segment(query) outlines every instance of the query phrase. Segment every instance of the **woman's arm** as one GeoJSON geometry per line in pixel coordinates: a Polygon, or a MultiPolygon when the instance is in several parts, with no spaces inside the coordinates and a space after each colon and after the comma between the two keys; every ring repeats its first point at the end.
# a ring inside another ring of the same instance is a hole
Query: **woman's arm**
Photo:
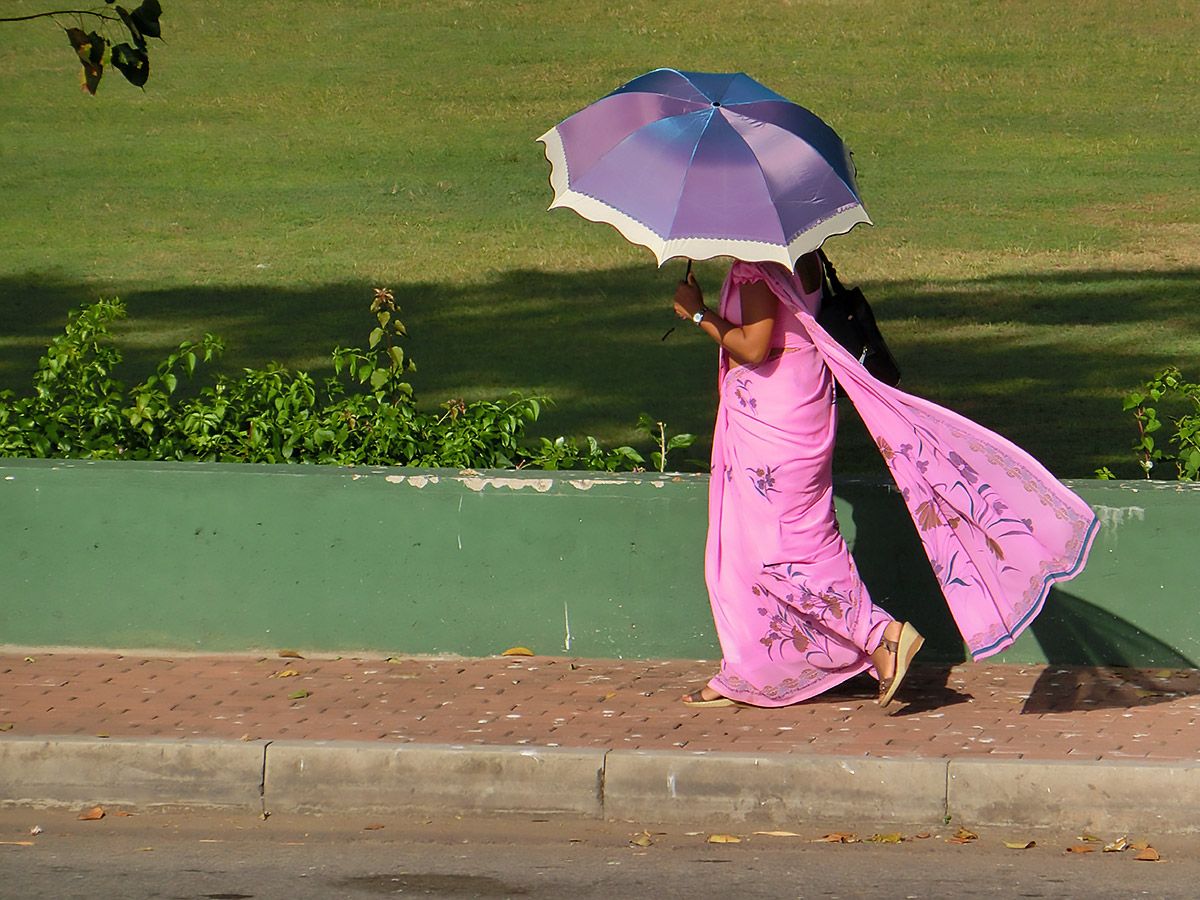
{"type": "Polygon", "coordinates": [[[742,285],[740,289],[742,325],[735,325],[704,306],[702,292],[693,274],[689,273],[687,281],[678,283],[674,300],[675,313],[682,319],[691,319],[696,312],[705,311],[699,327],[729,353],[736,363],[743,364],[756,364],[766,359],[770,349],[770,341],[778,311],[778,301],[765,282],[757,281],[742,285]]]}

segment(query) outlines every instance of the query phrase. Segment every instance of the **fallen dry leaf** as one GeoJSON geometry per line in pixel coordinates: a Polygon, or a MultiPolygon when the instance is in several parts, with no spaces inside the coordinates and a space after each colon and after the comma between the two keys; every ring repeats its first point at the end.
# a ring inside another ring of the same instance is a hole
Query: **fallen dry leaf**
{"type": "Polygon", "coordinates": [[[931,837],[931,833],[927,832],[921,832],[914,835],[914,839],[927,839],[931,837]]]}
{"type": "Polygon", "coordinates": [[[126,811],[118,811],[113,814],[119,817],[132,817],[136,814],[126,811]]]}
{"type": "Polygon", "coordinates": [[[502,652],[501,656],[533,656],[534,654],[532,650],[522,646],[515,646],[509,648],[502,652]]]}
{"type": "Polygon", "coordinates": [[[137,849],[141,852],[151,852],[155,849],[152,847],[142,847],[137,849]]]}
{"type": "Polygon", "coordinates": [[[293,677],[300,675],[300,672],[296,670],[288,668],[289,669],[284,669],[274,673],[270,677],[284,678],[293,677]]]}
{"type": "Polygon", "coordinates": [[[37,661],[32,657],[27,656],[24,658],[24,662],[29,663],[33,663],[37,661]]]}
{"type": "Polygon", "coordinates": [[[1148,842],[1143,840],[1132,842],[1129,845],[1130,848],[1139,851],[1147,849],[1150,846],[1148,842]]]}
{"type": "Polygon", "coordinates": [[[963,845],[975,842],[978,838],[978,834],[965,828],[960,827],[953,836],[946,839],[947,843],[963,845]]]}
{"type": "Polygon", "coordinates": [[[1004,842],[1005,847],[1009,849],[1022,850],[1032,848],[1036,846],[1036,842],[1032,840],[1025,841],[1008,841],[1004,842]]]}
{"type": "Polygon", "coordinates": [[[364,826],[364,830],[380,830],[386,827],[383,823],[372,823],[364,826]]]}
{"type": "Polygon", "coordinates": [[[302,689],[289,694],[289,699],[294,700],[304,699],[311,695],[309,693],[307,690],[302,689]]]}
{"type": "Polygon", "coordinates": [[[1079,840],[1090,843],[1103,843],[1102,839],[1088,832],[1085,832],[1079,835],[1079,840]]]}
{"type": "Polygon", "coordinates": [[[860,842],[858,836],[854,833],[833,832],[812,841],[813,842],[846,843],[855,843],[860,842]]]}
{"type": "Polygon", "coordinates": [[[1129,848],[1130,845],[1126,836],[1122,836],[1121,838],[1104,845],[1103,852],[1121,852],[1129,848]]]}
{"type": "Polygon", "coordinates": [[[1153,847],[1148,847],[1138,852],[1134,857],[1135,860],[1144,861],[1159,861],[1161,858],[1158,852],[1153,847]]]}
{"type": "Polygon", "coordinates": [[[741,838],[730,834],[710,834],[707,839],[707,843],[741,843],[741,838]]]}
{"type": "Polygon", "coordinates": [[[0,732],[5,732],[13,730],[14,724],[10,722],[0,723],[0,732]]]}
{"type": "Polygon", "coordinates": [[[35,846],[36,842],[30,841],[0,841],[0,845],[27,846],[35,846]]]}
{"type": "Polygon", "coordinates": [[[1068,847],[1066,852],[1071,853],[1089,853],[1094,852],[1095,848],[1094,844],[1081,844],[1068,847]]]}
{"type": "Polygon", "coordinates": [[[632,846],[645,848],[650,846],[654,843],[652,837],[648,831],[643,831],[643,832],[631,839],[628,843],[632,846]]]}
{"type": "Polygon", "coordinates": [[[801,835],[788,831],[756,831],[752,834],[757,835],[780,837],[797,837],[801,835]]]}
{"type": "Polygon", "coordinates": [[[885,833],[883,834],[875,834],[868,838],[867,841],[876,843],[895,844],[903,842],[903,836],[899,833],[885,833]]]}
{"type": "Polygon", "coordinates": [[[289,649],[278,650],[278,658],[305,659],[298,651],[289,649]]]}
{"type": "Polygon", "coordinates": [[[96,806],[81,813],[78,817],[79,820],[92,821],[103,819],[106,813],[102,806],[96,806]]]}
{"type": "Polygon", "coordinates": [[[609,691],[601,697],[599,702],[603,703],[615,697],[617,692],[615,691],[609,691]]]}

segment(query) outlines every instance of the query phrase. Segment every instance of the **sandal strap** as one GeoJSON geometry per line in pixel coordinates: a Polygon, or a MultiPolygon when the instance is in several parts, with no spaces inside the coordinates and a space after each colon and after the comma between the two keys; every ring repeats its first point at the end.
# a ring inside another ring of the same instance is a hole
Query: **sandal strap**
{"type": "Polygon", "coordinates": [[[898,641],[894,641],[886,639],[881,639],[880,646],[882,646],[892,654],[898,654],[899,646],[898,641]]]}

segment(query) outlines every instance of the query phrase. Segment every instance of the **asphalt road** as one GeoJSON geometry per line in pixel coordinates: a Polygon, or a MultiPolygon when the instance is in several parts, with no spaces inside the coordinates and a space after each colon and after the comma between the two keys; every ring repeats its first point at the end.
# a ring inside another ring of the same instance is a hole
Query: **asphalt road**
{"type": "MultiPolygon", "coordinates": [[[[102,820],[80,821],[77,811],[0,809],[0,898],[214,900],[368,898],[395,896],[438,898],[569,898],[575,900],[630,898],[927,898],[953,900],[964,898],[1195,898],[1200,880],[1200,837],[1148,838],[1163,860],[1137,861],[1131,851],[1072,853],[1067,847],[1088,845],[1074,833],[980,831],[977,839],[964,844],[948,843],[955,826],[929,831],[902,829],[903,843],[814,843],[829,831],[855,832],[864,839],[875,833],[870,827],[796,826],[797,836],[756,834],[734,828],[719,832],[742,838],[741,843],[708,843],[711,830],[600,823],[573,819],[388,817],[376,819],[321,817],[260,820],[223,814],[159,813],[123,816],[110,809],[102,820]],[[1009,849],[1005,841],[1036,841],[1030,849],[1009,849]]],[[[1108,842],[1120,835],[1094,835],[1108,842]]]]}

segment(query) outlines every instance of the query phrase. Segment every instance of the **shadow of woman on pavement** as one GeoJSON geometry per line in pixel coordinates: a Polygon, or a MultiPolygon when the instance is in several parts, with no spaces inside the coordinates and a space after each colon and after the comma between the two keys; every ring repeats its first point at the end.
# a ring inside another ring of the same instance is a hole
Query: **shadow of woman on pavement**
{"type": "Polygon", "coordinates": [[[1022,711],[1028,714],[1106,708],[1133,708],[1200,694],[1200,672],[1191,658],[1165,641],[1143,631],[1133,623],[1065,591],[1053,589],[1042,612],[1030,627],[1050,664],[1037,681],[1022,711]]]}

